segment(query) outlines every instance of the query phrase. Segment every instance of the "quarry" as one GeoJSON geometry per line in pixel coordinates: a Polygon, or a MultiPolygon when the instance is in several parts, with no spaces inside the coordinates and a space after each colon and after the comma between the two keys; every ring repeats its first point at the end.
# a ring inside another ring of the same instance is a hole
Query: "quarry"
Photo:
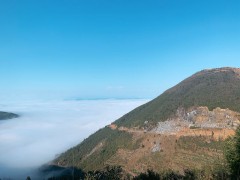
{"type": "Polygon", "coordinates": [[[135,149],[135,150],[119,149],[115,155],[106,162],[107,165],[112,165],[119,164],[132,174],[135,172],[143,172],[150,168],[160,170],[164,169],[160,165],[166,165],[171,169],[178,170],[180,173],[185,168],[196,167],[201,169],[203,165],[207,166],[206,162],[211,161],[212,165],[215,157],[222,159],[222,151],[217,148],[211,146],[211,144],[220,143],[230,136],[234,135],[235,130],[240,123],[239,118],[239,113],[226,109],[216,108],[211,111],[206,107],[194,107],[187,110],[183,108],[178,108],[175,117],[169,119],[163,122],[158,122],[157,126],[151,129],[148,126],[148,122],[145,122],[143,128],[136,127],[134,128],[118,127],[114,124],[109,125],[108,127],[116,131],[123,131],[132,134],[132,142],[140,142],[139,148],[135,149]],[[192,161],[191,158],[198,159],[198,161],[192,161]],[[187,160],[183,168],[181,164],[187,160]],[[202,145],[197,144],[202,140],[202,145]]]}

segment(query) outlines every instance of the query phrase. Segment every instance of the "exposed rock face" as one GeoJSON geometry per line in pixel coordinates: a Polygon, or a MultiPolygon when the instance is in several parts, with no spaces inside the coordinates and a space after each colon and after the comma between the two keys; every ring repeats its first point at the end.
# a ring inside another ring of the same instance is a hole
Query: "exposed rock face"
{"type": "Polygon", "coordinates": [[[159,152],[161,150],[160,146],[160,142],[158,142],[155,144],[154,145],[152,149],[152,152],[159,152]]]}
{"type": "Polygon", "coordinates": [[[231,129],[235,129],[239,126],[240,122],[239,120],[240,116],[240,114],[236,112],[226,109],[217,108],[212,111],[211,111],[206,107],[194,107],[196,108],[192,108],[187,111],[183,108],[178,108],[177,112],[176,113],[176,117],[172,119],[168,119],[167,121],[158,123],[157,127],[152,130],[153,132],[162,133],[162,134],[167,133],[175,133],[183,129],[184,128],[220,128],[231,129]]]}
{"type": "Polygon", "coordinates": [[[240,123],[239,119],[240,115],[239,113],[226,109],[217,108],[212,111],[209,111],[207,107],[198,107],[187,113],[187,118],[186,120],[191,123],[191,125],[195,127],[208,128],[225,128],[236,129],[240,123]]]}
{"type": "Polygon", "coordinates": [[[178,120],[167,120],[169,121],[159,122],[157,126],[157,127],[152,130],[152,132],[154,132],[162,134],[171,133],[175,133],[179,131],[184,127],[188,127],[189,125],[190,124],[186,121],[178,120]]]}

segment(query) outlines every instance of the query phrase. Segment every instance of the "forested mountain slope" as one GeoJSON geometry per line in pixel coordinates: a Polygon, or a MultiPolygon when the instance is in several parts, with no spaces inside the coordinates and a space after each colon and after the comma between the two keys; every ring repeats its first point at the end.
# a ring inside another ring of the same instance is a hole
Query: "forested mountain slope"
{"type": "Polygon", "coordinates": [[[149,168],[157,171],[165,169],[173,169],[181,172],[185,168],[195,167],[197,169],[212,169],[216,162],[222,164],[223,150],[223,142],[226,137],[233,134],[235,129],[239,123],[240,101],[240,69],[236,68],[217,68],[219,69],[203,70],[184,80],[175,86],[166,91],[161,95],[153,100],[135,109],[114,122],[110,126],[106,126],[90,136],[81,143],[62,154],[58,158],[53,161],[54,164],[64,166],[75,166],[85,170],[96,170],[108,165],[120,165],[131,174],[137,174],[145,171],[149,168]]]}

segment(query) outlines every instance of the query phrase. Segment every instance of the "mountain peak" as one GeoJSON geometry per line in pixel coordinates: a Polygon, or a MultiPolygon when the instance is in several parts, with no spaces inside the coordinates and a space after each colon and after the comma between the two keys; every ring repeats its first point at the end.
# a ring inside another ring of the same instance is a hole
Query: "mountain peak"
{"type": "Polygon", "coordinates": [[[116,121],[116,124],[121,126],[121,125],[129,127],[143,126],[145,121],[148,121],[154,125],[155,125],[160,121],[165,121],[170,118],[175,116],[176,112],[179,107],[184,107],[186,110],[193,107],[204,106],[208,107],[211,110],[218,107],[223,108],[229,108],[232,110],[240,112],[240,69],[238,68],[222,67],[224,68],[219,68],[204,70],[200,71],[186,79],[181,82],[175,86],[169,89],[162,94],[158,97],[148,103],[137,108],[116,121]]]}
{"type": "Polygon", "coordinates": [[[213,73],[217,73],[226,72],[233,72],[239,75],[240,73],[240,68],[230,67],[223,67],[219,68],[215,68],[209,69],[205,69],[195,74],[213,73]]]}
{"type": "Polygon", "coordinates": [[[160,171],[161,170],[173,169],[181,171],[185,168],[197,167],[201,168],[211,166],[208,160],[214,161],[222,155],[222,141],[229,136],[234,134],[234,130],[240,123],[240,68],[235,68],[225,67],[221,68],[203,70],[182,81],[153,100],[133,110],[106,127],[101,129],[89,137],[80,144],[66,152],[56,159],[55,163],[63,166],[68,164],[89,170],[95,170],[105,165],[122,165],[125,169],[131,173],[145,171],[149,168],[160,171]],[[78,160],[74,161],[72,154],[78,160]]]}

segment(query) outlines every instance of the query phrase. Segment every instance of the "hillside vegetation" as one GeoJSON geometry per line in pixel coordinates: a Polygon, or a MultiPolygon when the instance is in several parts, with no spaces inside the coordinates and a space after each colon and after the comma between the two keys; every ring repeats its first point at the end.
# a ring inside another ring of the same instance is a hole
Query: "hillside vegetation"
{"type": "Polygon", "coordinates": [[[141,106],[130,112],[114,122],[117,128],[111,128],[107,126],[90,136],[81,143],[62,154],[56,159],[52,163],[63,166],[74,166],[82,169],[86,171],[100,169],[108,165],[120,165],[131,174],[138,174],[145,171],[149,168],[158,171],[172,169],[182,172],[185,169],[190,169],[195,166],[197,170],[205,169],[211,172],[216,164],[222,166],[224,161],[223,156],[223,148],[224,140],[213,138],[211,129],[207,130],[205,134],[195,134],[195,136],[189,135],[180,137],[171,135],[167,135],[155,134],[150,131],[146,132],[139,128],[144,126],[145,120],[154,127],[160,121],[165,121],[176,116],[176,112],[179,107],[186,109],[201,106],[205,106],[211,110],[218,107],[235,111],[240,113],[240,70],[235,68],[222,68],[218,69],[206,70],[197,73],[178,84],[150,102],[141,106]],[[156,147],[157,151],[153,152],[151,147],[156,147]],[[123,131],[128,128],[131,131],[123,131]],[[121,130],[120,126],[125,127],[121,130]]]}
{"type": "Polygon", "coordinates": [[[112,156],[116,153],[119,148],[121,148],[134,149],[138,147],[138,144],[131,141],[132,135],[128,133],[119,131],[115,131],[107,127],[106,127],[102,129],[101,129],[92,135],[88,138],[84,140],[81,144],[77,146],[72,148],[66,152],[61,155],[58,159],[58,164],[68,165],[72,165],[73,164],[77,167],[81,167],[85,170],[88,170],[99,169],[103,167],[105,162],[112,156]]]}
{"type": "Polygon", "coordinates": [[[217,107],[224,108],[222,109],[228,108],[234,111],[240,112],[240,70],[232,68],[219,68],[221,69],[204,70],[197,73],[183,81],[177,85],[166,91],[161,95],[148,103],[141,106],[130,112],[119,119],[115,123],[119,126],[133,127],[138,126],[143,126],[144,122],[148,121],[154,124],[160,121],[164,121],[171,117],[175,115],[176,112],[179,107],[183,107],[187,109],[194,106],[207,106],[211,110],[217,107]]]}
{"type": "Polygon", "coordinates": [[[19,115],[12,113],[4,112],[0,112],[0,120],[5,120],[19,117],[19,115]]]}

